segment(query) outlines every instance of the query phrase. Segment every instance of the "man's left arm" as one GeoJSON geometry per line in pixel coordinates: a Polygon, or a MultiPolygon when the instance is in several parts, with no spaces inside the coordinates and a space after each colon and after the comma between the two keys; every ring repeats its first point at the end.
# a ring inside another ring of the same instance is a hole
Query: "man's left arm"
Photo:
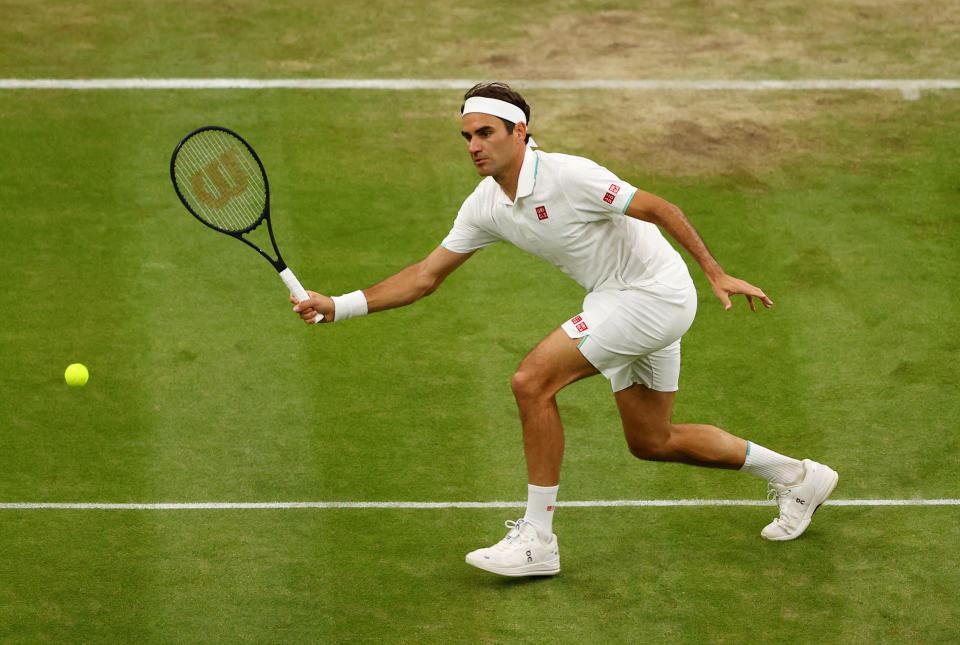
{"type": "Polygon", "coordinates": [[[715,294],[721,300],[726,310],[732,307],[730,295],[742,294],[747,297],[751,310],[755,310],[754,297],[758,298],[768,309],[773,303],[762,290],[744,281],[727,274],[713,256],[703,239],[678,207],[655,195],[638,189],[624,212],[627,216],[655,224],[664,230],[689,252],[701,267],[709,281],[715,294]]]}

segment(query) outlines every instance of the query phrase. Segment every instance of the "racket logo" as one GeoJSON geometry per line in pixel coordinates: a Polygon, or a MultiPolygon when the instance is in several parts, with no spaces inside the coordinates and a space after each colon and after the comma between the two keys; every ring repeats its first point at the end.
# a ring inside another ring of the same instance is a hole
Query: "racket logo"
{"type": "Polygon", "coordinates": [[[220,155],[219,159],[211,162],[201,171],[196,172],[191,179],[194,193],[201,202],[213,209],[219,209],[223,207],[234,197],[243,193],[247,188],[249,177],[248,173],[243,169],[235,149],[230,149],[220,155]],[[207,187],[207,182],[203,181],[206,176],[219,191],[219,196],[215,196],[207,187]],[[226,168],[232,181],[228,182],[221,169],[226,168]]]}

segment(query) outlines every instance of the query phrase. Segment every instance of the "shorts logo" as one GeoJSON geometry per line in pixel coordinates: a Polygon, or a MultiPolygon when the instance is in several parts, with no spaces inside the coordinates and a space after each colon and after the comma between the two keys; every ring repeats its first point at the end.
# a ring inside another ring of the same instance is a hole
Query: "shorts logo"
{"type": "Polygon", "coordinates": [[[548,215],[545,206],[536,206],[536,213],[540,221],[547,219],[548,215]]]}
{"type": "Polygon", "coordinates": [[[549,505],[546,510],[549,512],[551,512],[554,510],[554,506],[553,505],[549,505]]]}

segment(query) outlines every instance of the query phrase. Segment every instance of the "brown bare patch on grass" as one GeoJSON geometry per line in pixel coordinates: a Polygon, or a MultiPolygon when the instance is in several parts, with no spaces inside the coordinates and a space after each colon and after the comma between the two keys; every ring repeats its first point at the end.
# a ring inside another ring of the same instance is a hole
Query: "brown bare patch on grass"
{"type": "MultiPolygon", "coordinates": [[[[568,92],[539,90],[529,92],[527,97],[532,106],[531,132],[545,150],[582,154],[637,172],[684,177],[708,175],[726,175],[757,178],[808,153],[826,150],[832,141],[814,125],[827,112],[847,120],[894,118],[904,101],[896,94],[850,94],[685,92],[630,92],[626,91],[568,92]]],[[[763,182],[756,178],[753,185],[762,189],[763,182]]]]}
{"type": "Polygon", "coordinates": [[[522,37],[477,42],[469,39],[457,44],[459,55],[447,52],[469,69],[480,67],[505,78],[558,79],[610,78],[800,78],[955,77],[960,71],[960,2],[937,3],[893,0],[852,0],[841,3],[832,0],[778,1],[751,4],[732,0],[685,2],[654,0],[632,10],[593,10],[588,2],[560,2],[528,24],[522,37]]]}
{"type": "MultiPolygon", "coordinates": [[[[582,3],[556,3],[556,10],[527,25],[525,37],[501,40],[492,47],[469,47],[486,53],[482,61],[483,77],[511,79],[608,79],[667,78],[700,79],[779,78],[953,78],[960,74],[960,55],[944,56],[946,52],[960,53],[960,2],[938,3],[862,0],[840,3],[817,0],[743,4],[736,0],[681,3],[655,0],[636,10],[587,11],[582,3]]],[[[651,92],[605,91],[530,91],[528,97],[533,107],[532,131],[544,149],[586,154],[645,172],[677,176],[727,175],[742,178],[762,189],[761,175],[831,145],[810,123],[835,114],[854,123],[894,117],[903,103],[898,93],[651,92]]]]}

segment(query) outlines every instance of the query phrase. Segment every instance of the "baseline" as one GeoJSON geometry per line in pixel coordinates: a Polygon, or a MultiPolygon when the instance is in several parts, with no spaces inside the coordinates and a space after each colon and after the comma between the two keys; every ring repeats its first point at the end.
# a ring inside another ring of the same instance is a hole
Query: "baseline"
{"type": "MultiPolygon", "coordinates": [[[[32,502],[0,503],[0,510],[269,510],[292,509],[471,509],[494,508],[523,508],[527,503],[520,501],[461,502],[374,501],[366,502],[330,501],[326,502],[210,502],[188,503],[80,503],[32,502]]],[[[776,502],[765,500],[677,499],[673,500],[591,500],[558,502],[557,506],[578,508],[620,507],[712,507],[735,506],[740,507],[773,506],[776,502]]],[[[842,499],[826,501],[823,505],[860,507],[881,506],[960,506],[960,499],[842,499]]]]}
{"type": "MultiPolygon", "coordinates": [[[[359,79],[316,78],[264,79],[240,78],[138,78],[30,79],[0,78],[0,90],[160,90],[281,89],[333,90],[352,89],[389,90],[462,90],[471,87],[476,81],[460,79],[359,79]]],[[[741,80],[627,79],[595,79],[591,80],[513,80],[512,84],[523,89],[668,91],[669,90],[706,91],[899,91],[905,99],[916,100],[923,91],[960,90],[960,79],[859,79],[741,80]]]]}

